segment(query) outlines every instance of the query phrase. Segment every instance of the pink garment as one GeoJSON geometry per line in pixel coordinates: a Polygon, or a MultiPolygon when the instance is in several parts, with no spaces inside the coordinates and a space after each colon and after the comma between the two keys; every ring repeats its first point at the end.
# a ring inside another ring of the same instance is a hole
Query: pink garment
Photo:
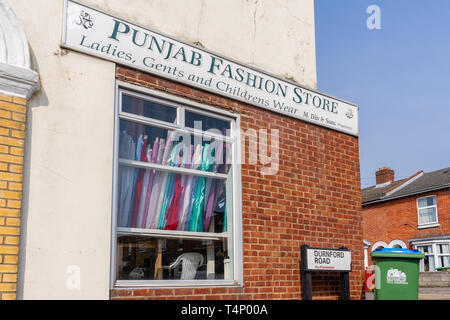
{"type": "MultiPolygon", "coordinates": [[[[146,196],[148,189],[148,183],[150,176],[151,170],[147,169],[142,169],[145,170],[142,183],[141,196],[140,196],[138,212],[136,226],[137,228],[141,228],[141,221],[143,216],[146,198],[146,196]]],[[[147,146],[147,150],[145,151],[147,154],[146,158],[147,162],[151,162],[152,152],[151,146],[149,143],[147,146]]]]}

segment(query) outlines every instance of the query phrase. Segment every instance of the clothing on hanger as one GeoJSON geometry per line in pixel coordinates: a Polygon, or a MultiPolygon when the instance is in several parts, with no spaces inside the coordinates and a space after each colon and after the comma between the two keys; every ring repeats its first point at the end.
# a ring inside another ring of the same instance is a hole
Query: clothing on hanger
{"type": "MultiPolygon", "coordinates": [[[[164,216],[161,217],[161,211],[165,194],[165,191],[167,182],[168,172],[164,171],[165,172],[161,172],[161,185],[158,200],[155,211],[155,218],[154,229],[159,228],[163,222],[164,216]]],[[[169,165],[169,157],[173,142],[173,138],[176,133],[172,131],[168,131],[167,138],[162,161],[161,165],[169,165]]]]}
{"type": "MultiPolygon", "coordinates": [[[[216,186],[220,185],[224,181],[217,181],[215,178],[212,182],[211,187],[207,190],[206,194],[205,207],[205,216],[203,230],[208,231],[209,230],[212,213],[216,198],[217,193],[216,186]]],[[[214,153],[213,159],[214,163],[211,169],[212,171],[217,172],[222,164],[223,160],[223,153],[224,143],[221,141],[215,141],[213,144],[214,151],[213,149],[210,153],[214,153]]]]}
{"type": "MultiPolygon", "coordinates": [[[[193,176],[190,189],[191,189],[191,193],[186,193],[184,206],[187,206],[186,219],[184,226],[184,231],[191,231],[190,228],[192,217],[192,211],[196,197],[195,191],[197,186],[198,181],[200,177],[198,176],[193,176]]],[[[193,158],[192,164],[194,169],[198,170],[201,166],[202,160],[202,154],[203,146],[200,144],[198,144],[195,152],[193,158]]]]}
{"type": "MultiPolygon", "coordinates": [[[[137,221],[139,213],[139,209],[142,192],[143,180],[146,169],[139,168],[138,171],[137,182],[136,180],[135,197],[133,215],[132,220],[131,227],[136,228],[137,226],[137,221]]],[[[143,162],[147,162],[147,142],[148,136],[144,135],[142,139],[142,146],[137,146],[141,149],[137,151],[136,156],[136,160],[143,162]]],[[[141,138],[142,134],[140,137],[141,138]]]]}
{"type": "MultiPolygon", "coordinates": [[[[145,228],[155,229],[156,213],[157,203],[159,199],[161,189],[162,177],[163,172],[159,171],[154,172],[153,182],[147,214],[147,219],[145,224],[145,228]]],[[[157,164],[161,164],[163,159],[164,149],[165,151],[166,139],[160,139],[158,151],[157,164]]]]}
{"type": "MultiPolygon", "coordinates": [[[[211,219],[218,206],[222,206],[224,221],[223,231],[226,231],[226,217],[225,180],[152,169],[135,168],[127,166],[120,166],[119,175],[119,212],[118,225],[124,227],[173,230],[181,230],[197,232],[209,231],[211,227],[211,219]]],[[[210,143],[191,145],[183,148],[183,143],[172,141],[177,134],[173,131],[168,131],[166,139],[156,137],[152,144],[147,135],[139,134],[136,144],[130,135],[124,131],[120,133],[119,154],[119,159],[131,159],[146,162],[212,172],[227,172],[230,167],[228,163],[223,164],[224,143],[215,141],[210,143]]]]}
{"type": "MultiPolygon", "coordinates": [[[[168,209],[172,201],[173,197],[175,193],[175,176],[176,174],[172,172],[168,172],[167,175],[166,187],[164,193],[161,209],[159,221],[158,225],[158,229],[165,229],[165,225],[167,220],[168,209]]],[[[177,142],[173,147],[170,154],[169,163],[170,167],[175,165],[174,160],[175,162],[176,154],[179,152],[181,144],[177,142]]]]}
{"type": "MultiPolygon", "coordinates": [[[[182,189],[182,174],[176,173],[172,179],[174,180],[174,194],[172,198],[168,207],[167,214],[163,228],[167,230],[175,230],[177,226],[178,222],[178,215],[181,197],[182,189]]],[[[183,143],[178,143],[177,147],[178,147],[175,153],[175,157],[172,161],[171,165],[180,167],[184,167],[186,160],[188,157],[187,153],[180,156],[183,152],[183,143]]]]}
{"type": "MultiPolygon", "coordinates": [[[[133,198],[132,199],[134,176],[134,168],[127,166],[120,166],[119,173],[119,209],[118,226],[122,227],[126,227],[128,222],[128,218],[131,211],[131,205],[133,198]]],[[[129,136],[125,130],[120,134],[119,143],[119,158],[126,159],[134,159],[136,145],[134,141],[130,135],[129,136]]]]}
{"type": "MultiPolygon", "coordinates": [[[[145,203],[144,205],[142,217],[140,217],[139,222],[139,228],[145,228],[148,215],[148,210],[150,202],[150,197],[152,192],[153,184],[153,179],[155,174],[155,170],[149,170],[149,176],[145,198],[145,203]]],[[[158,155],[159,147],[159,138],[157,137],[154,142],[153,145],[151,157],[150,162],[152,163],[156,163],[158,155]]]]}
{"type": "MultiPolygon", "coordinates": [[[[189,231],[202,232],[203,230],[203,220],[204,206],[206,186],[206,178],[202,176],[199,177],[195,192],[195,199],[192,211],[192,214],[189,231]]],[[[205,171],[210,171],[214,163],[214,159],[211,155],[211,144],[207,144],[203,147],[202,156],[202,164],[200,170],[205,171]]]]}
{"type": "MultiPolygon", "coordinates": [[[[189,205],[189,200],[191,195],[193,176],[191,175],[183,175],[183,177],[181,197],[179,208],[178,217],[177,230],[184,230],[184,226],[186,221],[186,216],[189,205]]],[[[190,144],[189,150],[190,160],[186,164],[186,168],[191,168],[193,158],[193,154],[194,146],[190,144]]]]}

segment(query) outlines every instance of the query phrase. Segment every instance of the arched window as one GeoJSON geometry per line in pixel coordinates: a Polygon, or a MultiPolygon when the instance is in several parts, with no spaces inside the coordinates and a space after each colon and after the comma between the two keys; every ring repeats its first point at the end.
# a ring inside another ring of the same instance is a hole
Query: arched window
{"type": "Polygon", "coordinates": [[[387,242],[381,241],[377,241],[377,243],[376,241],[372,247],[372,251],[377,250],[375,249],[380,249],[390,247],[385,243],[387,242]]]}
{"type": "Polygon", "coordinates": [[[388,247],[391,248],[407,248],[407,245],[401,240],[393,240],[389,243],[388,247]]]}

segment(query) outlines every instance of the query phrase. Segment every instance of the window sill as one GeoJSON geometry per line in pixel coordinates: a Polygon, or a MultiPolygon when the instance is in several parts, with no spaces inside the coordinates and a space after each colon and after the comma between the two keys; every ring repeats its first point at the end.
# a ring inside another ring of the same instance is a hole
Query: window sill
{"type": "Polygon", "coordinates": [[[151,281],[116,281],[112,289],[157,289],[168,288],[175,289],[192,288],[196,288],[229,287],[241,287],[241,285],[238,281],[228,280],[221,281],[207,280],[188,281],[188,280],[183,281],[181,280],[174,282],[175,281],[153,280],[151,281]]]}
{"type": "Polygon", "coordinates": [[[440,224],[438,223],[432,223],[430,224],[418,225],[418,227],[416,228],[420,229],[431,228],[436,227],[440,227],[440,224]]]}

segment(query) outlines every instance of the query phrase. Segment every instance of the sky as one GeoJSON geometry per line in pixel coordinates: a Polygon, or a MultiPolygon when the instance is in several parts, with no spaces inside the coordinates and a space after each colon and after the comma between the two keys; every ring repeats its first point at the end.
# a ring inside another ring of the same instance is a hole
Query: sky
{"type": "Polygon", "coordinates": [[[363,188],[375,185],[375,172],[380,168],[386,166],[394,170],[396,180],[408,177],[421,170],[428,172],[450,167],[450,1],[446,0],[315,0],[315,20],[317,87],[320,91],[359,105],[359,140],[361,183],[363,188]],[[378,21],[372,10],[366,12],[369,5],[378,5],[380,15],[378,21]],[[371,26],[376,28],[369,29],[367,25],[368,18],[371,26]]]}

